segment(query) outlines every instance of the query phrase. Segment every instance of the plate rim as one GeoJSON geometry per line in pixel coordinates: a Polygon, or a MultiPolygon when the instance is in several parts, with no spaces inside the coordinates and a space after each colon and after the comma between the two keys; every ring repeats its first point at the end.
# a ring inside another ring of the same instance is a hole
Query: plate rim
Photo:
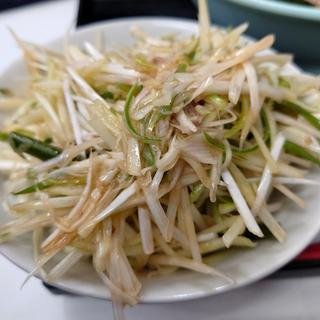
{"type": "MultiPolygon", "coordinates": [[[[304,237],[304,241],[295,246],[295,250],[290,251],[290,255],[285,255],[283,259],[279,263],[279,261],[266,271],[260,273],[245,280],[240,283],[229,285],[216,289],[208,290],[194,294],[170,296],[171,297],[144,297],[143,292],[138,302],[142,304],[159,303],[172,303],[193,300],[207,297],[237,289],[238,289],[256,282],[264,278],[278,270],[291,260],[298,254],[313,240],[320,230],[320,218],[316,228],[313,229],[313,233],[309,232],[307,237],[304,237]]],[[[157,23],[168,26],[168,23],[172,24],[176,27],[180,22],[180,28],[186,31],[197,32],[197,24],[196,20],[182,18],[154,17],[131,17],[127,18],[119,18],[96,22],[78,28],[71,33],[71,37],[75,34],[82,34],[88,32],[98,31],[109,25],[118,25],[132,23],[157,23]]],[[[94,298],[110,300],[107,289],[104,298],[100,295],[87,294],[63,285],[58,281],[48,283],[67,292],[81,296],[90,296],[94,298]]],[[[31,272],[20,264],[15,261],[6,254],[4,254],[1,248],[3,244],[0,244],[0,253],[8,260],[20,269],[28,273],[31,272]]],[[[21,54],[16,60],[9,64],[2,73],[1,78],[11,69],[23,62],[21,54]]],[[[62,35],[44,44],[46,46],[52,47],[56,46],[63,41],[63,35],[62,35]]],[[[43,281],[40,275],[35,274],[36,277],[43,281]]],[[[252,38],[245,35],[245,39],[252,39],[252,38]]],[[[292,66],[296,67],[296,65],[292,62],[292,66]]]]}

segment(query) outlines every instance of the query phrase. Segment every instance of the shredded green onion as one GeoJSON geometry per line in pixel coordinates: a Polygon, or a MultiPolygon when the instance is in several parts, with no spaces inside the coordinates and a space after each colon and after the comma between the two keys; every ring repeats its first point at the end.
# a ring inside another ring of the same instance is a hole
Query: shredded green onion
{"type": "Polygon", "coordinates": [[[149,63],[144,55],[140,54],[138,54],[135,58],[135,63],[139,66],[145,71],[147,72],[151,72],[154,71],[155,67],[153,64],[149,63]]]}
{"type": "Polygon", "coordinates": [[[188,63],[184,62],[180,63],[179,64],[176,71],[178,73],[183,73],[187,71],[188,67],[188,63]]]}
{"type": "Polygon", "coordinates": [[[0,88],[0,96],[8,96],[12,94],[11,90],[7,88],[0,88]]]}
{"type": "MultiPolygon", "coordinates": [[[[213,138],[208,134],[205,132],[203,133],[205,141],[211,145],[221,150],[225,151],[225,147],[223,143],[222,143],[218,140],[213,138]]],[[[255,145],[245,148],[241,148],[231,145],[231,149],[233,153],[237,154],[241,154],[248,153],[255,151],[259,148],[257,147],[259,146],[255,145]]]]}
{"type": "Polygon", "coordinates": [[[281,77],[279,77],[279,86],[285,88],[290,88],[290,84],[285,78],[281,77]]]}
{"type": "Polygon", "coordinates": [[[292,154],[301,158],[309,161],[319,166],[320,166],[320,160],[311,153],[304,148],[292,142],[286,140],[284,148],[286,152],[292,154]]]}
{"type": "Polygon", "coordinates": [[[132,87],[131,85],[123,83],[119,83],[117,86],[119,90],[120,89],[122,91],[124,91],[127,95],[128,93],[132,87]]]}
{"type": "Polygon", "coordinates": [[[280,105],[281,106],[288,108],[290,110],[295,112],[300,115],[308,122],[314,127],[319,130],[320,130],[320,120],[313,115],[307,110],[298,104],[297,103],[286,100],[283,100],[280,105]]]}
{"type": "Polygon", "coordinates": [[[188,61],[192,62],[194,59],[198,49],[199,45],[199,41],[198,38],[194,46],[189,52],[185,53],[185,57],[189,60],[188,61]]]}
{"type": "Polygon", "coordinates": [[[101,93],[100,94],[100,95],[103,99],[108,100],[113,100],[114,98],[114,94],[110,91],[105,91],[101,93]]]}
{"type": "MultiPolygon", "coordinates": [[[[35,136],[34,132],[31,131],[26,129],[20,128],[18,129],[17,129],[14,131],[20,134],[25,135],[25,136],[33,138],[35,136]]],[[[46,142],[44,141],[44,143],[48,143],[46,142]]]]}
{"type": "Polygon", "coordinates": [[[5,132],[0,132],[0,141],[7,142],[9,138],[9,134],[5,132]]]}
{"type": "Polygon", "coordinates": [[[30,137],[22,134],[18,132],[12,132],[8,134],[8,141],[13,150],[20,155],[23,156],[23,153],[26,153],[35,157],[43,161],[51,159],[61,154],[62,149],[51,145],[39,140],[30,137]]]}
{"type": "Polygon", "coordinates": [[[205,186],[201,183],[200,183],[196,185],[195,185],[190,195],[190,198],[191,202],[195,203],[200,197],[204,191],[205,190],[205,186]]]}
{"type": "Polygon", "coordinates": [[[47,137],[46,139],[45,137],[44,143],[47,144],[51,144],[53,142],[53,138],[51,137],[47,137]]]}
{"type": "Polygon", "coordinates": [[[124,109],[124,117],[127,128],[132,135],[137,139],[145,143],[154,143],[160,141],[160,139],[153,137],[149,137],[141,135],[140,135],[134,127],[130,116],[130,109],[132,102],[133,98],[142,88],[142,86],[136,85],[130,89],[130,90],[127,96],[124,109]]]}
{"type": "Polygon", "coordinates": [[[154,166],[156,161],[155,154],[150,144],[145,144],[143,151],[143,155],[149,167],[150,166],[154,166]]]}
{"type": "Polygon", "coordinates": [[[225,137],[227,138],[231,138],[236,135],[239,131],[241,131],[244,126],[246,118],[248,114],[249,110],[249,104],[248,97],[243,97],[241,105],[241,112],[239,117],[237,121],[234,126],[227,131],[226,130],[225,137]]]}
{"type": "Polygon", "coordinates": [[[237,209],[236,208],[236,207],[234,203],[232,202],[228,202],[224,203],[220,203],[219,206],[219,212],[222,214],[226,214],[231,212],[237,209]]]}
{"type": "Polygon", "coordinates": [[[166,105],[161,107],[160,110],[160,119],[162,120],[168,117],[172,114],[172,104],[170,105],[166,105]]]}
{"type": "Polygon", "coordinates": [[[72,185],[82,185],[86,182],[85,181],[84,179],[76,178],[71,178],[67,179],[47,179],[39,182],[23,189],[17,192],[14,192],[13,195],[20,195],[27,194],[47,189],[53,186],[72,185]]]}
{"type": "Polygon", "coordinates": [[[222,219],[219,209],[219,205],[217,201],[212,204],[212,211],[214,220],[216,224],[220,223],[222,220],[222,219]]]}
{"type": "Polygon", "coordinates": [[[220,95],[215,94],[209,95],[211,96],[206,97],[206,101],[208,101],[214,104],[216,108],[220,109],[221,110],[225,109],[228,105],[228,101],[227,98],[220,95]]]}

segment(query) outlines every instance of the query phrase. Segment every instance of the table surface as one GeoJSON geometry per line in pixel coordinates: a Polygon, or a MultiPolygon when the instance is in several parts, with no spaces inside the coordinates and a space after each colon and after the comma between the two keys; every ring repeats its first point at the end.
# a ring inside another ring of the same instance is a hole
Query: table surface
{"type": "MultiPolygon", "coordinates": [[[[148,305],[140,305],[127,310],[128,319],[133,320],[159,319],[192,320],[271,320],[276,319],[289,320],[318,320],[320,313],[319,295],[320,291],[320,273],[318,277],[308,277],[267,279],[250,286],[209,298],[188,302],[170,304],[148,305]]],[[[109,302],[87,298],[64,295],[55,295],[46,289],[38,279],[31,279],[22,291],[20,285],[26,277],[25,273],[0,256],[0,296],[1,320],[58,320],[93,320],[112,319],[112,308],[109,302]]],[[[76,0],[62,0],[53,2],[31,5],[31,6],[4,12],[0,14],[0,30],[1,48],[0,71],[4,70],[7,65],[19,57],[20,53],[8,31],[8,27],[12,28],[19,36],[37,43],[43,44],[56,38],[74,25],[78,4],[76,0]]]]}

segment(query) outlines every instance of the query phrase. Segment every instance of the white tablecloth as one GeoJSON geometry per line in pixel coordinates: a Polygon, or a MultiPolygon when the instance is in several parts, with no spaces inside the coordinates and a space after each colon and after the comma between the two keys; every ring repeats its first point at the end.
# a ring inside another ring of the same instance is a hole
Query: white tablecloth
{"type": "MultiPolygon", "coordinates": [[[[161,320],[165,319],[184,320],[277,320],[320,320],[320,273],[318,277],[287,279],[268,279],[247,287],[209,298],[190,302],[155,305],[141,305],[127,311],[129,320],[161,320]]],[[[31,279],[21,292],[20,285],[25,278],[26,274],[0,256],[0,320],[93,320],[112,319],[112,311],[110,303],[105,301],[64,295],[56,296],[43,287],[42,283],[36,279],[31,279]]],[[[44,3],[6,12],[0,14],[0,72],[4,69],[9,63],[18,57],[20,53],[8,31],[7,26],[11,28],[21,37],[37,43],[45,43],[59,36],[74,23],[77,6],[76,0],[62,0],[60,1],[44,3]]]]}

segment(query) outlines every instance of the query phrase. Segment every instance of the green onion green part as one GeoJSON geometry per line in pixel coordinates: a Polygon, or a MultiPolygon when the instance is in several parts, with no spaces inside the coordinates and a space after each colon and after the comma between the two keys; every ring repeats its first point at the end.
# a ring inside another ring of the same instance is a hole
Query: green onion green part
{"type": "Polygon", "coordinates": [[[154,151],[150,145],[151,144],[145,144],[143,151],[143,155],[149,167],[150,166],[154,166],[155,164],[156,159],[154,151]]]}
{"type": "Polygon", "coordinates": [[[284,148],[286,152],[304,159],[309,161],[319,166],[320,166],[320,160],[316,157],[310,152],[304,148],[292,142],[288,141],[286,141],[284,147],[284,148]]]}
{"type": "Polygon", "coordinates": [[[50,137],[45,138],[45,140],[43,142],[46,144],[51,144],[53,142],[53,138],[49,136],[50,137]]]}
{"type": "Polygon", "coordinates": [[[114,98],[114,94],[112,92],[108,91],[105,91],[101,93],[100,96],[105,100],[113,100],[114,98]]]}
{"type": "Polygon", "coordinates": [[[279,86],[285,88],[290,88],[290,84],[285,78],[281,77],[279,77],[279,86]]]}
{"type": "Polygon", "coordinates": [[[242,99],[241,108],[241,112],[237,121],[234,126],[227,131],[226,130],[225,137],[227,138],[231,138],[235,136],[239,131],[241,131],[244,126],[245,122],[245,120],[249,111],[249,103],[248,98],[244,98],[242,99]]]}
{"type": "MultiPolygon", "coordinates": [[[[212,138],[210,135],[205,132],[203,133],[205,141],[211,145],[221,150],[225,151],[225,145],[216,139],[212,138]]],[[[236,154],[243,154],[247,153],[252,152],[258,149],[258,146],[256,145],[250,146],[252,147],[243,148],[239,148],[235,146],[231,145],[230,144],[232,152],[236,154]]]]}
{"type": "Polygon", "coordinates": [[[194,60],[197,50],[199,46],[199,40],[197,40],[194,46],[191,51],[190,51],[186,53],[185,52],[185,56],[190,62],[194,60]]]}
{"type": "Polygon", "coordinates": [[[131,85],[123,83],[119,83],[117,86],[118,88],[126,93],[128,93],[132,87],[131,85]]]}
{"type": "Polygon", "coordinates": [[[300,115],[308,122],[314,127],[319,130],[320,130],[320,120],[307,110],[298,104],[287,100],[283,100],[280,105],[281,106],[283,106],[295,112],[300,115]]]}
{"type": "Polygon", "coordinates": [[[145,143],[155,143],[159,141],[161,140],[159,139],[154,137],[150,137],[144,136],[138,133],[136,129],[134,128],[130,115],[130,108],[134,97],[142,88],[142,86],[135,85],[133,86],[132,86],[127,96],[127,97],[124,108],[124,118],[127,128],[132,135],[137,139],[145,143]]]}
{"type": "Polygon", "coordinates": [[[5,132],[0,132],[0,141],[7,142],[9,138],[9,134],[5,132]]]}
{"type": "Polygon", "coordinates": [[[20,155],[23,156],[23,153],[26,153],[39,159],[45,161],[53,158],[61,154],[62,149],[51,145],[44,142],[22,134],[16,131],[9,133],[7,139],[12,149],[20,155]]]}
{"type": "Polygon", "coordinates": [[[188,64],[185,62],[183,62],[179,64],[176,71],[178,73],[182,73],[186,72],[188,68],[188,64]]]}
{"type": "Polygon", "coordinates": [[[204,191],[205,190],[205,186],[201,183],[200,183],[196,185],[193,189],[190,195],[190,199],[192,203],[196,202],[200,197],[204,191]]]}
{"type": "Polygon", "coordinates": [[[8,96],[12,94],[11,90],[7,88],[0,88],[0,96],[8,96]]]}
{"type": "Polygon", "coordinates": [[[228,105],[228,100],[224,97],[220,95],[214,94],[209,95],[211,96],[206,97],[206,101],[207,100],[215,105],[215,107],[216,107],[221,110],[225,109],[228,105]]]}
{"type": "Polygon", "coordinates": [[[86,182],[82,179],[77,179],[74,178],[70,179],[61,179],[63,180],[57,179],[49,179],[41,181],[26,188],[20,191],[13,193],[13,195],[20,195],[27,194],[47,189],[53,186],[70,185],[68,184],[76,185],[80,185],[85,183],[86,182]]]}

